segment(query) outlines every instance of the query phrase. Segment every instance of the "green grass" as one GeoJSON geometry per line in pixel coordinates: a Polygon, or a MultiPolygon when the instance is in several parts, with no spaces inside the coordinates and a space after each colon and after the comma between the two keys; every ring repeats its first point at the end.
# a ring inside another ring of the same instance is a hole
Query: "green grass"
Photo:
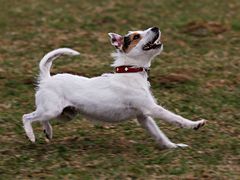
{"type": "Polygon", "coordinates": [[[174,179],[240,179],[240,144],[239,140],[240,116],[240,74],[239,43],[240,33],[239,12],[240,4],[239,0],[223,1],[206,0],[198,1],[162,0],[100,1],[89,0],[85,1],[74,0],[64,1],[31,0],[16,1],[1,1],[0,12],[0,154],[0,179],[174,179]],[[69,58],[62,58],[55,62],[52,72],[70,72],[90,77],[99,75],[112,70],[110,66],[112,60],[109,54],[113,49],[109,42],[107,32],[125,33],[129,30],[145,29],[152,26],[159,26],[162,31],[162,36],[164,43],[164,52],[153,61],[151,72],[151,78],[152,90],[159,103],[171,110],[190,119],[204,118],[209,120],[207,126],[197,132],[189,130],[179,129],[157,120],[157,122],[173,142],[180,142],[188,144],[191,148],[160,151],[156,144],[142,128],[134,122],[127,122],[111,127],[94,125],[80,116],[70,123],[53,122],[54,138],[50,143],[45,143],[40,124],[35,123],[34,127],[37,138],[37,144],[32,144],[26,139],[23,131],[21,118],[23,114],[34,110],[34,83],[37,77],[39,60],[47,52],[53,49],[66,46],[78,50],[83,54],[79,57],[69,58]]]}

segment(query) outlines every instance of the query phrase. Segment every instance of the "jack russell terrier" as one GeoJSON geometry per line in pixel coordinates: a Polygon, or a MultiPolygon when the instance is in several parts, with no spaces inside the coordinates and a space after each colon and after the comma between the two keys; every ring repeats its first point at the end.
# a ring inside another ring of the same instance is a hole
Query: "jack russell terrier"
{"type": "Polygon", "coordinates": [[[184,118],[169,111],[158,105],[150,90],[150,85],[147,72],[150,67],[152,59],[161,53],[163,49],[163,45],[160,40],[161,33],[158,27],[153,27],[142,31],[131,31],[124,36],[114,33],[109,33],[111,44],[116,48],[116,52],[112,54],[115,60],[112,66],[116,69],[114,74],[107,74],[97,77],[89,78],[65,73],[52,76],[50,74],[50,70],[53,60],[62,55],[67,55],[72,56],[79,55],[79,52],[68,48],[62,48],[54,50],[45,55],[39,64],[40,72],[37,91],[35,96],[36,110],[31,113],[23,115],[23,124],[27,136],[32,142],[36,142],[31,123],[37,121],[41,122],[47,138],[51,139],[53,134],[49,120],[66,116],[72,118],[79,112],[88,118],[100,121],[113,123],[120,122],[136,118],[141,126],[146,129],[149,133],[156,141],[162,149],[168,148],[187,147],[185,144],[177,144],[170,141],[159,128],[153,118],[158,118],[183,128],[195,129],[196,130],[205,124],[207,120],[192,121],[184,118]]]}

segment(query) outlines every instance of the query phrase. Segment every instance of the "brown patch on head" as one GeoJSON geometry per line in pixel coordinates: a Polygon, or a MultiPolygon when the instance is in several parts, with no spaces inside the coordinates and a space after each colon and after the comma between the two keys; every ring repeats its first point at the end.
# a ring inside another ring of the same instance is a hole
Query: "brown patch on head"
{"type": "Polygon", "coordinates": [[[127,53],[131,51],[139,42],[142,38],[142,36],[138,33],[133,33],[129,35],[124,37],[124,41],[123,48],[122,48],[125,53],[127,53]]]}

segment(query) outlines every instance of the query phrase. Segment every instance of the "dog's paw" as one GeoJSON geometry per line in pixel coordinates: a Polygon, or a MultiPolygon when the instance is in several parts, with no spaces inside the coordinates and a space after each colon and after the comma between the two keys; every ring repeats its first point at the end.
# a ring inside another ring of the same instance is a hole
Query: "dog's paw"
{"type": "Polygon", "coordinates": [[[34,143],[35,143],[35,136],[32,132],[28,131],[25,129],[26,135],[31,142],[34,143]]]}
{"type": "Polygon", "coordinates": [[[48,134],[44,128],[43,133],[44,133],[46,138],[49,139],[50,139],[49,135],[48,134]]]}
{"type": "Polygon", "coordinates": [[[169,149],[182,148],[188,147],[188,145],[180,143],[178,144],[172,143],[168,143],[170,144],[160,145],[160,149],[163,149],[161,150],[165,149],[169,149]]]}
{"type": "Polygon", "coordinates": [[[25,120],[23,120],[23,125],[26,135],[30,141],[34,143],[35,141],[35,136],[33,132],[32,127],[30,123],[31,122],[29,122],[25,120]]]}
{"type": "Polygon", "coordinates": [[[208,121],[203,119],[195,122],[195,126],[193,128],[194,130],[198,130],[199,128],[204,126],[206,123],[208,121]]]}
{"type": "Polygon", "coordinates": [[[52,138],[52,133],[49,132],[44,129],[43,132],[44,133],[47,140],[45,141],[50,141],[52,138]]]}
{"type": "Polygon", "coordinates": [[[189,146],[187,144],[179,143],[180,144],[175,144],[176,146],[176,148],[184,148],[189,146]]]}

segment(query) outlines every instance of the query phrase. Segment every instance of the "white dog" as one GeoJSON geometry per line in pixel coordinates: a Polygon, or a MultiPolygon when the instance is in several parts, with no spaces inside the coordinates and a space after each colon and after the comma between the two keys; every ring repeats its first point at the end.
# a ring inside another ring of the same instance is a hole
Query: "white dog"
{"type": "Polygon", "coordinates": [[[113,33],[109,33],[112,45],[116,47],[117,51],[113,55],[115,61],[112,66],[115,67],[115,73],[111,74],[105,74],[101,76],[92,78],[83,77],[69,74],[58,74],[50,77],[50,70],[53,60],[62,55],[67,55],[74,56],[80,54],[72,49],[64,48],[58,49],[51,52],[44,56],[40,63],[40,72],[38,88],[36,95],[36,110],[31,113],[23,115],[23,122],[25,131],[29,139],[35,143],[35,138],[31,124],[32,122],[37,121],[42,122],[46,137],[52,139],[52,128],[49,122],[51,119],[58,118],[65,115],[71,118],[78,112],[86,116],[91,119],[107,122],[119,122],[135,118],[137,118],[138,122],[146,129],[157,142],[161,148],[168,148],[185,147],[188,145],[182,144],[176,144],[170,141],[161,131],[156,124],[153,118],[159,118],[168,122],[184,128],[197,129],[205,124],[206,120],[193,121],[186,119],[167,110],[157,104],[150,90],[150,85],[147,79],[148,75],[147,72],[151,64],[151,60],[162,52],[163,46],[160,40],[161,32],[156,26],[143,31],[130,31],[127,35],[123,36],[113,33]]]}

